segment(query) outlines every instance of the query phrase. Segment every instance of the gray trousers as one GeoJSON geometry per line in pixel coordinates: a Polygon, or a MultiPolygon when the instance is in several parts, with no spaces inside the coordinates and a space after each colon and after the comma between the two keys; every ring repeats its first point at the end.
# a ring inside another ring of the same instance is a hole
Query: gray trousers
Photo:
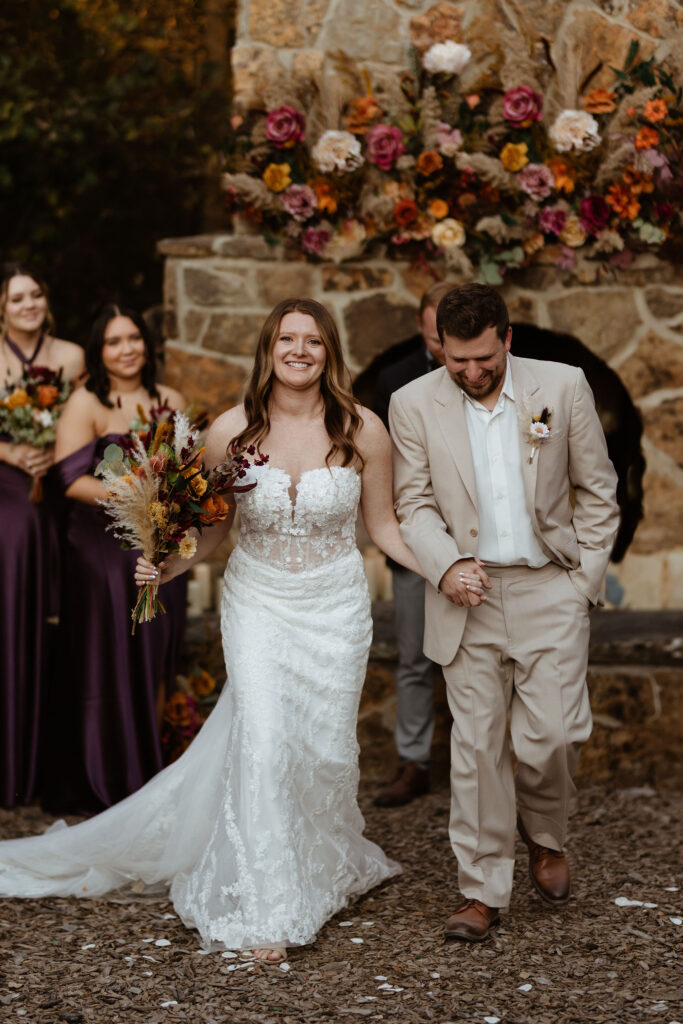
{"type": "Polygon", "coordinates": [[[396,741],[399,758],[403,761],[409,761],[425,769],[429,766],[431,746],[434,728],[434,704],[433,663],[423,653],[425,614],[424,608],[425,584],[423,578],[408,570],[392,570],[398,657],[396,682],[397,704],[396,741]]]}

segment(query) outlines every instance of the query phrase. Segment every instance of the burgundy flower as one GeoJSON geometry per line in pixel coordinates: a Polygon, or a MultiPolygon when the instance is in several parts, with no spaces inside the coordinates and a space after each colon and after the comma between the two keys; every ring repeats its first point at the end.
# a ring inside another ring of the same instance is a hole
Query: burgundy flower
{"type": "Polygon", "coordinates": [[[668,221],[673,217],[674,211],[673,205],[669,201],[664,201],[655,204],[655,210],[656,218],[661,221],[668,221]]]}
{"type": "Polygon", "coordinates": [[[288,105],[283,106],[269,112],[266,121],[266,138],[278,148],[292,148],[296,142],[301,141],[305,138],[305,117],[294,108],[288,105]]]}
{"type": "Polygon", "coordinates": [[[540,230],[545,233],[559,235],[565,227],[566,219],[566,212],[562,209],[547,207],[540,211],[538,222],[540,230]]]}
{"type": "Polygon", "coordinates": [[[542,96],[529,86],[525,85],[520,85],[506,92],[503,101],[503,116],[513,127],[528,127],[534,122],[542,120],[542,96]]]}
{"type": "Polygon", "coordinates": [[[597,236],[606,226],[609,221],[612,212],[610,207],[602,196],[596,195],[592,195],[581,200],[579,211],[579,217],[582,228],[588,234],[597,236]]]}
{"type": "Polygon", "coordinates": [[[308,185],[297,185],[295,184],[290,186],[281,193],[281,199],[284,209],[296,220],[300,222],[307,220],[315,211],[317,202],[315,193],[308,185]]]}
{"type": "Polygon", "coordinates": [[[303,250],[310,254],[320,256],[322,255],[330,239],[331,235],[330,231],[323,228],[308,227],[301,233],[300,243],[303,250]]]}
{"type": "Polygon", "coordinates": [[[379,124],[371,128],[365,139],[367,159],[383,170],[390,170],[398,159],[405,151],[405,147],[400,129],[393,125],[379,124]]]}

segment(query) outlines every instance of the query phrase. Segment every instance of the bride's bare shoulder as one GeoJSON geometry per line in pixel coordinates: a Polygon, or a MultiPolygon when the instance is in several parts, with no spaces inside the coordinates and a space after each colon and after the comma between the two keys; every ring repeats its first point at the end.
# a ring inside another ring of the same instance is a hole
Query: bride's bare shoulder
{"type": "Polygon", "coordinates": [[[213,422],[207,434],[206,441],[206,457],[209,464],[223,461],[229,442],[248,425],[242,404],[220,414],[213,422]]]}

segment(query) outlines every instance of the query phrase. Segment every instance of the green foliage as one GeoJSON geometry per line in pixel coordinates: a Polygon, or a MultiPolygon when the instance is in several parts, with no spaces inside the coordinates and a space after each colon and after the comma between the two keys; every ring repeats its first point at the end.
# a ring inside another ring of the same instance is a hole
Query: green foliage
{"type": "MultiPolygon", "coordinates": [[[[62,336],[83,338],[100,303],[116,298],[144,308],[159,301],[161,264],[154,253],[158,238],[201,231],[205,193],[204,169],[213,149],[220,145],[228,102],[224,68],[210,64],[205,48],[207,0],[158,0],[146,7],[134,0],[63,0],[52,7],[43,0],[3,0],[0,12],[0,218],[3,223],[1,261],[21,259],[37,263],[51,283],[58,327],[62,336]]],[[[225,0],[226,19],[235,5],[225,0]]]]}

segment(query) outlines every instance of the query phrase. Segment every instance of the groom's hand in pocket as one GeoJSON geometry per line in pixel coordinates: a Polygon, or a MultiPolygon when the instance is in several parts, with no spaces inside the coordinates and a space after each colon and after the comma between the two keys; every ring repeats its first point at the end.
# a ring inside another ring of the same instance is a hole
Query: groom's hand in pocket
{"type": "Polygon", "coordinates": [[[463,559],[451,565],[440,581],[439,590],[450,601],[460,607],[476,607],[488,600],[484,590],[491,589],[491,584],[481,562],[476,559],[463,559]]]}

